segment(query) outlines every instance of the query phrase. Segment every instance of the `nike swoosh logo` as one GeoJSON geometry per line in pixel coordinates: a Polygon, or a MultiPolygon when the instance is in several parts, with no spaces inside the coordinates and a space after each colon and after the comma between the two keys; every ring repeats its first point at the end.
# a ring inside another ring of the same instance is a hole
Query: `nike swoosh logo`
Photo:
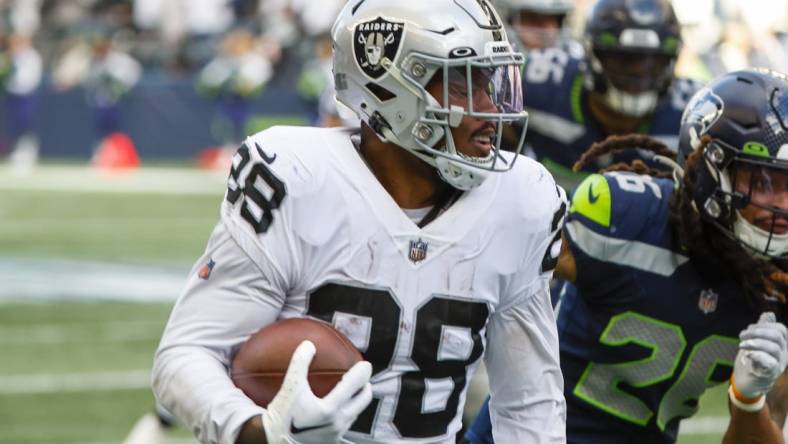
{"type": "Polygon", "coordinates": [[[593,204],[597,202],[600,196],[599,194],[595,195],[593,193],[593,185],[590,185],[588,189],[588,199],[591,204],[593,204]]]}
{"type": "Polygon", "coordinates": [[[302,428],[296,427],[292,421],[291,420],[291,424],[290,433],[294,435],[295,435],[306,432],[323,428],[329,426],[329,424],[325,424],[321,425],[313,426],[302,428]]]}
{"type": "Polygon", "coordinates": [[[276,160],[277,155],[275,152],[272,157],[271,155],[270,158],[263,150],[260,146],[259,144],[255,144],[257,149],[258,153],[266,163],[271,164],[276,160]]]}

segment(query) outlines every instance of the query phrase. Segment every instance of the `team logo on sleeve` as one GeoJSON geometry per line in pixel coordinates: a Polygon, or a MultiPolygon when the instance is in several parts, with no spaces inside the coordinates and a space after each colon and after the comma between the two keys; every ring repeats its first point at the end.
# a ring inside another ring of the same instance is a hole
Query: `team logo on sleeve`
{"type": "Polygon", "coordinates": [[[356,61],[363,72],[372,79],[379,79],[387,72],[382,65],[383,58],[387,59],[393,63],[397,56],[400,48],[404,29],[404,23],[391,21],[378,17],[376,19],[358,24],[354,32],[354,53],[356,61]]]}
{"type": "Polygon", "coordinates": [[[215,261],[209,258],[209,262],[202,266],[198,272],[198,277],[201,279],[205,280],[209,279],[212,271],[215,265],[215,261]]]}
{"type": "Polygon", "coordinates": [[[719,294],[710,288],[705,290],[701,291],[698,303],[698,308],[705,314],[709,314],[717,310],[719,294]]]}
{"type": "Polygon", "coordinates": [[[416,240],[410,240],[409,258],[413,263],[417,263],[423,261],[427,257],[428,244],[421,239],[416,240]]]}

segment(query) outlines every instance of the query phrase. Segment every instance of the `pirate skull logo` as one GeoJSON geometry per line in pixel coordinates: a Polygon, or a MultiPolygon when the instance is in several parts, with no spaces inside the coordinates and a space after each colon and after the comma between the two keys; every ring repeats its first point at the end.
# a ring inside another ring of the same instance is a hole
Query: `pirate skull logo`
{"type": "Polygon", "coordinates": [[[404,29],[404,23],[391,21],[378,17],[376,19],[358,24],[354,32],[354,52],[357,63],[363,72],[372,79],[379,79],[387,72],[382,61],[387,58],[392,64],[398,55],[404,29]]]}

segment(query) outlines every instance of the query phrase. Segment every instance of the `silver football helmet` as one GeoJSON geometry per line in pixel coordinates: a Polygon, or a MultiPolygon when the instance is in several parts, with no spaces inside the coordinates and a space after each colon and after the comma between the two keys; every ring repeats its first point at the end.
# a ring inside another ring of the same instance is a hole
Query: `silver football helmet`
{"type": "Polygon", "coordinates": [[[512,168],[516,156],[502,156],[501,151],[502,128],[507,124],[520,131],[516,152],[522,150],[528,114],[523,110],[520,70],[524,62],[524,55],[513,50],[498,14],[487,0],[366,0],[348,3],[337,18],[332,31],[334,50],[334,72],[337,100],[351,109],[384,140],[400,146],[436,168],[443,180],[458,189],[466,190],[480,185],[490,171],[506,171],[512,168]],[[491,122],[496,128],[494,136],[486,136],[491,149],[485,157],[468,156],[459,151],[451,132],[466,116],[491,122]],[[426,90],[429,83],[437,80],[443,81],[443,99],[442,104],[426,90]],[[464,91],[463,102],[457,102],[457,89],[464,91]],[[480,93],[488,107],[480,105],[480,93]]]}

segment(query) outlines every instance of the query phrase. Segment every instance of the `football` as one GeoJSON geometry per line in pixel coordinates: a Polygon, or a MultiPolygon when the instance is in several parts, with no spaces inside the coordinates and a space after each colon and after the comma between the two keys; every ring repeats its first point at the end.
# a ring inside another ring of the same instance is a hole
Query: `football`
{"type": "Polygon", "coordinates": [[[361,354],[345,336],[328,323],[306,318],[292,318],[278,321],[261,329],[250,337],[240,348],[232,360],[231,377],[235,385],[259,406],[266,407],[278,391],[284,378],[291,358],[297,346],[304,340],[311,340],[316,348],[316,353],[309,368],[308,380],[314,394],[319,397],[326,396],[339,381],[344,373],[363,358],[361,354]]]}

